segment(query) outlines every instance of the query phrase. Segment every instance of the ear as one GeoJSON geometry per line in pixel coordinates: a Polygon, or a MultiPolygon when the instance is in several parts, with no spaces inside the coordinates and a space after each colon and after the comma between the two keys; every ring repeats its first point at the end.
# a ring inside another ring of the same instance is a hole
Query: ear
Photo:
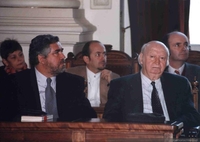
{"type": "Polygon", "coordinates": [[[38,55],[38,59],[39,63],[44,64],[45,62],[45,57],[42,55],[38,55]]]}
{"type": "Polygon", "coordinates": [[[166,66],[169,66],[169,60],[167,60],[166,66]]]}
{"type": "Polygon", "coordinates": [[[143,61],[143,53],[140,53],[138,57],[138,62],[141,66],[143,64],[142,59],[143,61]]]}
{"type": "Polygon", "coordinates": [[[2,60],[3,64],[6,66],[10,65],[9,64],[7,60],[3,59],[2,60]]]}
{"type": "Polygon", "coordinates": [[[83,56],[83,59],[86,64],[90,63],[89,62],[89,57],[87,56],[83,56]]]}

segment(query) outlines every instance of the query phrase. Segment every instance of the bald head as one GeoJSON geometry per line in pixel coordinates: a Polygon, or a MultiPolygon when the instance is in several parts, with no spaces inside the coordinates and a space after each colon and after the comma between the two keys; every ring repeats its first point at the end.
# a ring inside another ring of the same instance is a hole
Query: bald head
{"type": "Polygon", "coordinates": [[[139,62],[142,66],[142,73],[151,80],[155,80],[159,79],[168,64],[169,56],[169,52],[167,48],[162,42],[156,41],[151,41],[145,44],[144,44],[141,50],[141,52],[139,56],[139,62]]]}
{"type": "Polygon", "coordinates": [[[175,31],[176,32],[172,32],[168,34],[167,46],[168,46],[170,53],[170,65],[174,68],[178,69],[179,68],[184,64],[187,59],[189,55],[189,50],[190,48],[188,38],[185,34],[181,32],[175,31]]]}

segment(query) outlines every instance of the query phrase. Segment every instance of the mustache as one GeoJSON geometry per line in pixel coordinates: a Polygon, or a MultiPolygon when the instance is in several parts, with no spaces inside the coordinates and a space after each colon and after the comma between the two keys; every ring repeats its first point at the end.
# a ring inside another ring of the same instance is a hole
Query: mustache
{"type": "Polygon", "coordinates": [[[65,59],[64,59],[59,62],[61,63],[66,63],[65,59]]]}

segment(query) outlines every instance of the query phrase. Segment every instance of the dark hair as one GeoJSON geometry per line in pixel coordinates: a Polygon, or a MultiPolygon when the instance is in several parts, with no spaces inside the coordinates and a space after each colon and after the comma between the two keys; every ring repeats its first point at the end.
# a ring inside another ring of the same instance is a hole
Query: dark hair
{"type": "Polygon", "coordinates": [[[1,42],[0,50],[0,54],[3,59],[7,59],[10,53],[14,53],[13,52],[18,50],[23,51],[21,46],[17,40],[13,39],[7,39],[1,42]]]}
{"type": "Polygon", "coordinates": [[[86,42],[82,49],[82,56],[86,56],[90,57],[90,47],[91,43],[102,43],[100,41],[96,40],[92,40],[87,42],[86,42]]]}
{"type": "Polygon", "coordinates": [[[50,51],[50,44],[56,43],[59,42],[59,38],[57,36],[53,36],[53,35],[48,34],[46,35],[39,35],[32,39],[31,42],[29,49],[29,61],[31,68],[38,64],[39,63],[38,59],[38,55],[42,55],[46,57],[50,51]]]}

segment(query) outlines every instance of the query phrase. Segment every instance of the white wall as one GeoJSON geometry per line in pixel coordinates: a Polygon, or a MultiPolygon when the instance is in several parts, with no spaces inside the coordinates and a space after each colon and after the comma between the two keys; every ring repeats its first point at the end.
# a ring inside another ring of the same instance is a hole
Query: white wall
{"type": "Polygon", "coordinates": [[[189,23],[189,32],[190,40],[191,48],[192,50],[196,50],[200,51],[200,39],[199,35],[200,31],[200,18],[197,16],[200,12],[200,7],[199,9],[200,3],[200,1],[198,0],[191,0],[190,3],[190,8],[189,23]]]}
{"type": "Polygon", "coordinates": [[[85,16],[86,18],[89,22],[97,27],[97,30],[94,32],[93,37],[94,40],[98,40],[105,44],[109,44],[113,45],[113,49],[115,50],[119,50],[120,41],[119,38],[120,34],[118,33],[120,32],[119,29],[120,24],[119,21],[119,14],[120,6],[119,8],[120,0],[111,0],[112,2],[112,4],[111,9],[92,9],[90,8],[90,4],[91,0],[80,0],[83,2],[81,7],[84,9],[85,9],[85,16]]]}
{"type": "Polygon", "coordinates": [[[193,44],[200,44],[200,36],[199,38],[200,30],[200,19],[198,15],[200,12],[200,7],[199,9],[200,4],[200,1],[198,0],[191,0],[190,3],[191,8],[190,9],[189,24],[190,39],[190,43],[193,44]]]}

